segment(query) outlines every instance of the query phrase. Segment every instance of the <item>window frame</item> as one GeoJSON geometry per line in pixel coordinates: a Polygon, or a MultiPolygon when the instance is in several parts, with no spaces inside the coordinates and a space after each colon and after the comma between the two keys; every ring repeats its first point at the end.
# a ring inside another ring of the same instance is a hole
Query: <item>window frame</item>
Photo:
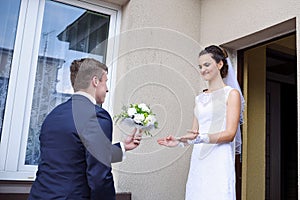
{"type": "MultiPolygon", "coordinates": [[[[34,181],[37,168],[37,165],[25,165],[25,160],[30,120],[32,102],[34,89],[35,79],[42,26],[45,0],[34,1],[30,0],[22,0],[21,3],[14,49],[8,90],[7,95],[7,101],[5,109],[3,124],[2,136],[0,144],[0,180],[11,180],[34,181]]],[[[106,97],[103,107],[111,113],[113,112],[113,96],[116,77],[117,57],[118,53],[121,16],[121,9],[119,6],[94,0],[85,1],[75,0],[54,0],[57,2],[79,7],[101,13],[110,15],[106,63],[109,68],[108,78],[109,78],[108,84],[109,92],[106,97]]]]}

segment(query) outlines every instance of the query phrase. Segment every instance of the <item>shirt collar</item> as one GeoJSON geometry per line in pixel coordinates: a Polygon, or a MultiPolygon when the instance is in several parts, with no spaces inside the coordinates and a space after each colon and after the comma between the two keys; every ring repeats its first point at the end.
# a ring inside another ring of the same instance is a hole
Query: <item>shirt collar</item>
{"type": "Polygon", "coordinates": [[[91,95],[88,93],[82,91],[78,91],[73,94],[76,94],[84,96],[89,99],[92,103],[96,105],[97,104],[95,98],[91,95]]]}

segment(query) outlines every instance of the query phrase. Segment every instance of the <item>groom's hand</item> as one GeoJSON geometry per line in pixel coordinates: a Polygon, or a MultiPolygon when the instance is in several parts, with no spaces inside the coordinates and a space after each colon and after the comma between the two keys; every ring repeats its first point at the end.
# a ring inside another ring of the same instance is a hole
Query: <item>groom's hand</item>
{"type": "Polygon", "coordinates": [[[126,151],[132,150],[136,148],[140,144],[142,137],[142,130],[137,130],[137,129],[136,127],[133,131],[132,135],[129,135],[125,138],[124,145],[126,151]]]}

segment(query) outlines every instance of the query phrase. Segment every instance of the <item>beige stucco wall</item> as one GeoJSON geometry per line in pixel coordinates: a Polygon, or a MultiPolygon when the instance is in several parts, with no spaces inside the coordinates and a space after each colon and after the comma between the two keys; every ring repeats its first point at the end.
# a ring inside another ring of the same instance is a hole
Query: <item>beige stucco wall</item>
{"type": "Polygon", "coordinates": [[[235,40],[277,24],[292,18],[300,16],[300,1],[296,0],[250,0],[228,0],[224,1],[218,0],[201,0],[201,19],[200,40],[203,45],[213,43],[220,44],[235,40]]]}
{"type": "MultiPolygon", "coordinates": [[[[132,192],[132,200],[183,200],[185,193],[185,184],[188,172],[191,148],[175,148],[169,149],[158,145],[156,140],[169,134],[182,135],[191,128],[193,116],[194,98],[200,89],[204,87],[197,70],[197,55],[201,48],[198,42],[200,33],[200,0],[188,0],[184,1],[178,0],[131,0],[123,8],[120,38],[120,46],[117,60],[117,78],[114,99],[114,113],[118,113],[123,105],[143,102],[150,104],[157,116],[160,128],[152,132],[152,137],[145,136],[140,146],[136,149],[127,153],[124,161],[113,166],[116,188],[118,192],[132,192]]],[[[121,125],[115,125],[116,140],[131,129],[121,125]]]]}
{"type": "MultiPolygon", "coordinates": [[[[114,112],[116,113],[121,110],[122,105],[134,102],[144,102],[151,105],[156,113],[160,124],[160,129],[153,131],[153,137],[145,137],[138,149],[128,153],[125,161],[113,166],[117,191],[122,192],[130,191],[134,200],[152,200],[156,199],[167,200],[180,200],[184,199],[185,184],[188,172],[191,149],[182,149],[178,148],[168,149],[156,145],[156,139],[169,134],[181,135],[191,126],[194,98],[199,90],[205,87],[198,74],[197,67],[197,55],[203,46],[210,44],[227,44],[233,41],[239,40],[292,18],[296,18],[297,30],[299,30],[300,0],[254,0],[250,1],[242,0],[187,0],[183,1],[179,0],[131,0],[122,8],[122,16],[119,55],[116,59],[117,65],[117,80],[114,98],[114,112]]],[[[121,126],[115,126],[116,140],[120,139],[128,129],[121,126]]],[[[234,57],[236,50],[260,42],[252,40],[240,43],[232,52],[234,57]]],[[[297,31],[297,56],[300,52],[299,31],[297,31]]],[[[281,33],[274,32],[275,37],[281,33]]],[[[261,40],[270,39],[269,34],[267,38],[261,40]]],[[[259,193],[260,198],[263,193],[259,193]]],[[[298,67],[300,66],[298,58],[298,67]]]]}

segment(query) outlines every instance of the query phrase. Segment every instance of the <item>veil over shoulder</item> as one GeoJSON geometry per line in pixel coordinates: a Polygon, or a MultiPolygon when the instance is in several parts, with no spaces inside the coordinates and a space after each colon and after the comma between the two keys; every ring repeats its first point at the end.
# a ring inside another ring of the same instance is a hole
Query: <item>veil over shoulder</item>
{"type": "MultiPolygon", "coordinates": [[[[243,115],[245,104],[245,100],[241,91],[241,89],[236,77],[236,75],[235,73],[230,59],[227,56],[226,61],[227,59],[228,69],[228,73],[226,78],[224,78],[224,83],[229,86],[236,89],[240,92],[241,102],[240,121],[239,119],[240,125],[244,123],[243,115]]],[[[241,130],[239,125],[237,131],[235,138],[235,148],[236,154],[240,154],[242,149],[241,147],[242,143],[241,130]]]]}

